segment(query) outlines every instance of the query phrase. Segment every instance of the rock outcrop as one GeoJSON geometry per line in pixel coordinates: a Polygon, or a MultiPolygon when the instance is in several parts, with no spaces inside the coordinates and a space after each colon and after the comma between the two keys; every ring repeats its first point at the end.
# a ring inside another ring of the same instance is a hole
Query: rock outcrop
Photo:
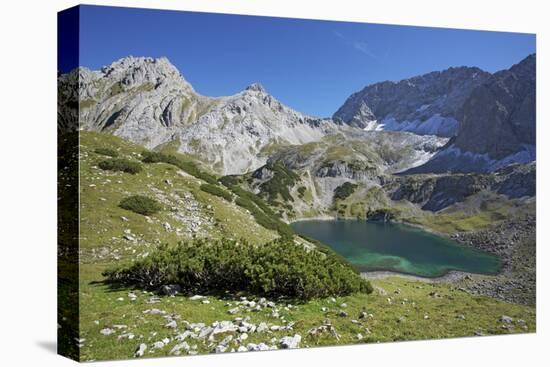
{"type": "Polygon", "coordinates": [[[79,127],[79,120],[78,116],[79,106],[79,73],[75,71],[75,72],[64,74],[58,74],[57,97],[57,118],[58,132],[62,133],[73,132],[77,131],[79,127]]]}
{"type": "Polygon", "coordinates": [[[398,179],[399,185],[393,192],[389,187],[391,200],[406,200],[410,202],[421,206],[422,210],[426,210],[435,212],[459,202],[463,201],[468,197],[482,190],[489,189],[496,182],[491,176],[483,175],[472,175],[456,174],[452,175],[430,176],[405,176],[398,179]]]}
{"type": "Polygon", "coordinates": [[[197,94],[174,66],[166,59],[140,58],[128,57],[114,62],[98,71],[94,71],[84,68],[79,69],[80,127],[87,130],[105,131],[151,148],[170,140],[177,129],[194,122],[196,115],[209,106],[210,99],[197,94]]]}
{"type": "Polygon", "coordinates": [[[534,197],[536,193],[536,166],[534,162],[529,164],[514,164],[501,169],[493,173],[475,173],[463,174],[459,173],[447,174],[405,175],[396,177],[384,186],[391,199],[397,201],[406,200],[419,206],[424,210],[435,212],[464,201],[469,197],[484,190],[506,196],[510,199],[517,199],[527,197],[534,197]]]}
{"type": "Polygon", "coordinates": [[[504,194],[511,198],[532,197],[536,195],[536,166],[535,161],[526,165],[515,164],[517,165],[511,165],[500,170],[494,173],[499,177],[504,177],[495,189],[500,194],[504,194]]]}
{"type": "Polygon", "coordinates": [[[484,83],[473,91],[469,98],[465,102],[460,115],[460,123],[454,146],[463,151],[478,154],[486,154],[490,159],[501,160],[524,149],[524,146],[534,146],[536,137],[536,62],[535,55],[531,55],[509,69],[496,73],[484,83]]]}

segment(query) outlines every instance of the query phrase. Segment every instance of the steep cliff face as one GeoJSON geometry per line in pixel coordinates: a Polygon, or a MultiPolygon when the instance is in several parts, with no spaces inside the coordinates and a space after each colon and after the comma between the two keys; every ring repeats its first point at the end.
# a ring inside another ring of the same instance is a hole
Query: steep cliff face
{"type": "Polygon", "coordinates": [[[490,74],[474,67],[458,67],[414,77],[396,82],[387,81],[370,85],[349,97],[333,117],[353,126],[368,130],[382,130],[407,131],[425,135],[437,135],[447,137],[455,136],[458,126],[458,115],[464,102],[475,88],[480,85],[489,78],[490,74]]]}
{"type": "Polygon", "coordinates": [[[75,72],[64,74],[58,74],[57,97],[57,124],[58,132],[64,133],[77,131],[79,127],[78,109],[79,105],[79,75],[78,71],[73,71],[75,72]]]}
{"type": "Polygon", "coordinates": [[[536,166],[535,162],[523,165],[517,164],[508,166],[497,171],[496,174],[499,177],[504,177],[494,189],[500,194],[506,195],[511,198],[532,197],[536,195],[536,166]]]}
{"type": "Polygon", "coordinates": [[[519,63],[506,70],[498,72],[474,90],[464,104],[459,114],[460,126],[456,136],[436,155],[427,164],[411,169],[409,173],[434,172],[490,172],[514,163],[528,163],[536,159],[536,62],[535,55],[530,55],[519,63]]]}
{"type": "Polygon", "coordinates": [[[460,123],[455,145],[458,149],[478,154],[487,154],[489,158],[499,160],[524,149],[524,146],[535,145],[536,121],[536,62],[535,55],[531,55],[525,59],[507,70],[496,73],[484,83],[473,91],[471,95],[465,102],[460,115],[460,123]]]}

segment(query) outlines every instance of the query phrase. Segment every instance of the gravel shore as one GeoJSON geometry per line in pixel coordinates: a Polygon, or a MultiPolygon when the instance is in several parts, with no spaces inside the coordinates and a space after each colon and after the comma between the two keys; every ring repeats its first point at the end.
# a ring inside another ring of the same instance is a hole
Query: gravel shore
{"type": "Polygon", "coordinates": [[[471,247],[497,255],[502,260],[502,268],[500,273],[494,276],[475,274],[458,271],[451,271],[441,277],[429,278],[388,271],[381,271],[365,272],[361,275],[367,279],[379,279],[396,276],[416,281],[431,283],[448,283],[453,284],[459,288],[470,293],[484,295],[514,303],[535,304],[536,300],[536,217],[532,215],[527,215],[522,218],[508,221],[484,230],[465,233],[456,233],[449,237],[463,245],[471,247]]]}
{"type": "Polygon", "coordinates": [[[382,279],[390,277],[399,277],[407,279],[416,281],[420,281],[428,283],[451,283],[466,279],[475,275],[470,273],[455,270],[451,270],[442,276],[436,277],[424,277],[396,272],[390,271],[376,271],[362,272],[361,275],[366,279],[382,279]]]}

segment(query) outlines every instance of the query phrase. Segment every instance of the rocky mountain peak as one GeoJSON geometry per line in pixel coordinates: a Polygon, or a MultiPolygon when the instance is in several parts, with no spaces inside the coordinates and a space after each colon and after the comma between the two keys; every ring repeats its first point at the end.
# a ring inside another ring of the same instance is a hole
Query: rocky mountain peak
{"type": "Polygon", "coordinates": [[[437,172],[456,171],[461,172],[482,171],[492,171],[513,163],[527,163],[536,159],[536,64],[535,55],[531,55],[507,70],[500,71],[494,74],[483,83],[474,89],[465,101],[458,115],[460,123],[457,135],[448,143],[446,148],[439,153],[424,165],[414,169],[414,172],[437,172]]]}
{"type": "Polygon", "coordinates": [[[174,73],[179,75],[179,72],[175,66],[165,57],[156,58],[148,57],[140,57],[128,56],[115,61],[108,65],[102,67],[101,70],[104,74],[108,75],[113,72],[123,72],[131,69],[148,68],[162,70],[168,73],[174,73]]]}
{"type": "Polygon", "coordinates": [[[518,63],[512,66],[509,70],[519,76],[530,78],[534,78],[536,69],[536,54],[532,53],[518,63]]]}
{"type": "Polygon", "coordinates": [[[176,84],[187,89],[192,89],[191,85],[187,83],[176,67],[165,57],[158,58],[146,57],[139,57],[127,56],[101,68],[102,77],[108,78],[111,80],[116,80],[126,87],[131,87],[146,84],[158,85],[165,84],[176,84]]]}
{"type": "Polygon", "coordinates": [[[199,116],[195,123],[178,132],[179,151],[188,154],[198,156],[224,174],[240,174],[257,169],[266,163],[267,156],[264,150],[275,145],[299,145],[319,140],[326,135],[334,133],[339,127],[330,120],[321,120],[305,115],[283,104],[270,94],[258,83],[254,83],[241,92],[231,96],[222,97],[215,100],[211,109],[199,116]]]}
{"type": "Polygon", "coordinates": [[[266,89],[263,86],[263,85],[257,82],[255,82],[246,87],[245,90],[250,91],[265,93],[267,93],[266,89]]]}
{"type": "Polygon", "coordinates": [[[441,71],[436,71],[395,82],[391,81],[386,81],[369,85],[358,92],[351,95],[332,117],[350,125],[367,130],[380,130],[407,131],[423,135],[434,135],[449,137],[455,135],[458,127],[457,115],[462,105],[473,89],[485,81],[491,75],[476,67],[454,67],[441,71]]]}
{"type": "Polygon", "coordinates": [[[465,101],[461,115],[461,122],[455,144],[460,150],[480,154],[488,154],[489,158],[499,160],[535,144],[536,96],[536,64],[534,55],[531,55],[509,69],[497,72],[482,85],[475,89],[469,98],[465,101]]]}

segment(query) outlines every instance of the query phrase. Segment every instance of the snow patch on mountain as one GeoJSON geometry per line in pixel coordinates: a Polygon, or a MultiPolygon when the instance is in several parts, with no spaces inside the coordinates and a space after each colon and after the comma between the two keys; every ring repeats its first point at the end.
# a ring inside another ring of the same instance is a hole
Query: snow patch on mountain
{"type": "Polygon", "coordinates": [[[379,123],[378,122],[377,120],[374,120],[370,121],[366,121],[363,130],[366,131],[380,131],[384,130],[384,125],[379,123]]]}
{"type": "MultiPolygon", "coordinates": [[[[458,125],[458,121],[454,118],[441,116],[438,112],[425,120],[416,119],[412,121],[407,120],[399,121],[392,117],[384,118],[381,123],[376,120],[365,122],[366,127],[362,128],[367,131],[378,131],[382,130],[393,131],[403,131],[410,132],[421,135],[434,135],[446,137],[451,137],[457,131],[458,125]]],[[[427,106],[426,104],[421,107],[427,106]]]]}
{"type": "Polygon", "coordinates": [[[452,144],[449,148],[444,150],[437,154],[437,158],[442,157],[452,156],[456,159],[464,162],[471,162],[483,167],[490,172],[498,170],[498,169],[514,163],[528,163],[536,160],[536,150],[534,145],[523,145],[523,149],[502,159],[491,159],[487,153],[483,154],[468,152],[464,152],[459,148],[452,144]]]}
{"type": "Polygon", "coordinates": [[[454,144],[440,151],[424,164],[410,169],[406,173],[426,173],[430,172],[434,173],[453,172],[463,173],[472,172],[493,172],[512,164],[517,163],[524,164],[532,162],[536,160],[536,149],[534,145],[530,145],[524,144],[521,150],[502,159],[491,159],[487,153],[481,154],[462,150],[454,144]]]}
{"type": "Polygon", "coordinates": [[[441,148],[445,146],[449,139],[433,135],[419,135],[412,133],[407,133],[410,138],[406,138],[402,144],[410,144],[411,150],[410,156],[402,161],[401,165],[396,165],[389,171],[392,173],[400,173],[425,164],[438,154],[441,148]]]}

